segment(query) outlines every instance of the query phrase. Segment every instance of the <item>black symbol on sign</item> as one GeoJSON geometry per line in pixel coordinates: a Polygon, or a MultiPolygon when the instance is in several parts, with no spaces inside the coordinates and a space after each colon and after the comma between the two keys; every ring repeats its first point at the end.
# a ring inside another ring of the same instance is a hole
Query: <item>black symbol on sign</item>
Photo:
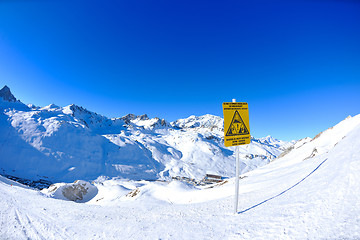
{"type": "Polygon", "coordinates": [[[226,136],[230,136],[243,135],[249,134],[249,132],[242,119],[240,115],[237,110],[235,112],[232,120],[228,130],[226,134],[226,136]]]}

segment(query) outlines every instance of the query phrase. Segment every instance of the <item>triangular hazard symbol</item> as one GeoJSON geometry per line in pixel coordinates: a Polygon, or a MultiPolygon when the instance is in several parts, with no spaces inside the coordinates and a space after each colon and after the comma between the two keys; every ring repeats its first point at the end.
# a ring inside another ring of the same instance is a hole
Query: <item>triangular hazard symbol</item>
{"type": "Polygon", "coordinates": [[[230,125],[226,134],[226,136],[230,136],[243,135],[249,134],[249,132],[242,119],[240,115],[236,109],[230,125]]]}

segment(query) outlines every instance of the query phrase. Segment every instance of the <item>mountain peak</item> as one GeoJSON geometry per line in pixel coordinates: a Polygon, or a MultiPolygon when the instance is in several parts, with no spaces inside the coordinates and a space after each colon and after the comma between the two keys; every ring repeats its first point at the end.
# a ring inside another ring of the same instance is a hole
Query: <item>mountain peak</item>
{"type": "Polygon", "coordinates": [[[191,115],[190,117],[183,119],[179,119],[171,123],[172,127],[183,128],[199,128],[197,127],[206,128],[214,128],[223,129],[223,120],[221,117],[212,115],[211,114],[208,114],[200,116],[191,115]]]}
{"type": "Polygon", "coordinates": [[[17,100],[11,92],[9,87],[5,85],[0,91],[0,97],[4,99],[3,100],[10,102],[16,102],[17,100]]]}
{"type": "Polygon", "coordinates": [[[135,120],[149,120],[149,117],[145,114],[137,116],[138,115],[133,114],[129,113],[131,114],[127,114],[126,116],[119,118],[122,120],[127,124],[131,123],[130,122],[130,121],[135,120]]]}

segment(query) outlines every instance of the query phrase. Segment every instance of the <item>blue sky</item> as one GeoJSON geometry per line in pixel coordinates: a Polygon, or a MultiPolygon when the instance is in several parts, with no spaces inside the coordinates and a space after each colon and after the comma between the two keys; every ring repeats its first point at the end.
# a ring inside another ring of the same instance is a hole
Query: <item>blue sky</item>
{"type": "Polygon", "coordinates": [[[360,114],[360,2],[348,0],[236,1],[88,1],[0,0],[0,85],[8,85],[16,97],[25,103],[43,106],[53,103],[63,106],[73,103],[109,117],[120,117],[129,113],[142,114],[146,113],[151,117],[165,118],[169,121],[194,115],[212,114],[222,116],[222,102],[230,101],[235,98],[249,103],[250,124],[251,133],[256,137],[270,135],[283,140],[299,139],[307,136],[311,137],[351,115],[360,114]]]}

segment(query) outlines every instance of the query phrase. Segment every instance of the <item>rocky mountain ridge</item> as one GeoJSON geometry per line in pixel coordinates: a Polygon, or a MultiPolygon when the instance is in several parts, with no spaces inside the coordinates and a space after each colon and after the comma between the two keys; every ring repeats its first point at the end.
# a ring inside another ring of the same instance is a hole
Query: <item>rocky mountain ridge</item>
{"type": "MultiPolygon", "coordinates": [[[[115,177],[138,180],[143,179],[153,180],[158,179],[166,179],[178,176],[200,179],[207,173],[217,174],[226,177],[232,177],[234,173],[235,159],[234,148],[225,148],[223,144],[223,119],[209,114],[202,116],[192,116],[169,123],[164,119],[150,118],[146,115],[137,116],[132,113],[120,118],[108,118],[74,104],[64,107],[53,104],[44,107],[28,106],[18,101],[14,101],[10,90],[4,89],[5,94],[0,96],[0,131],[0,174],[33,179],[45,179],[51,181],[73,181],[77,179],[91,180],[100,177],[115,177]]],[[[240,147],[240,154],[242,161],[242,172],[246,172],[268,163],[282,153],[291,143],[280,141],[272,138],[264,139],[258,139],[252,138],[252,144],[240,147]]]]}

